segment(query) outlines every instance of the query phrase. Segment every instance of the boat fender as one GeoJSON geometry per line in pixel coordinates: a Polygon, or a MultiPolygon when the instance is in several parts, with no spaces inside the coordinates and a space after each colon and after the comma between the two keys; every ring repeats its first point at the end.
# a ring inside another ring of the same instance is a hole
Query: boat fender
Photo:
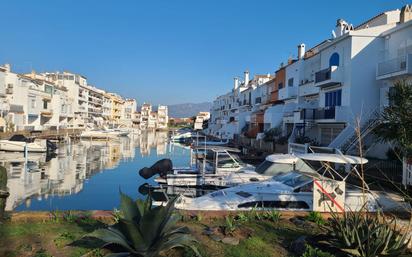
{"type": "Polygon", "coordinates": [[[146,179],[147,179],[157,174],[158,174],[163,177],[167,175],[168,171],[170,171],[173,169],[173,165],[171,160],[169,159],[162,159],[158,161],[149,168],[147,167],[142,168],[139,172],[140,176],[146,179]]]}

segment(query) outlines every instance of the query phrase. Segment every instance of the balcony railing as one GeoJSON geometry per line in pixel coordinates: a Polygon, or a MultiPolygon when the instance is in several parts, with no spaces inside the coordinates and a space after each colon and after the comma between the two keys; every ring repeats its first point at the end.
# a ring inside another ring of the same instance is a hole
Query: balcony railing
{"type": "Polygon", "coordinates": [[[387,60],[378,64],[376,73],[377,79],[382,79],[394,77],[408,74],[412,74],[412,72],[410,62],[412,59],[412,55],[408,53],[408,55],[401,56],[393,59],[387,60]]]}
{"type": "Polygon", "coordinates": [[[342,83],[343,76],[342,67],[336,66],[331,66],[331,67],[321,70],[315,73],[315,86],[322,87],[332,86],[338,84],[342,83]]]}
{"type": "Polygon", "coordinates": [[[331,67],[329,67],[329,68],[321,70],[321,71],[315,73],[315,83],[319,83],[324,81],[332,79],[331,78],[331,67]]]}
{"type": "Polygon", "coordinates": [[[303,120],[316,120],[331,119],[335,119],[336,115],[336,108],[334,107],[325,107],[327,108],[313,109],[305,109],[301,110],[300,115],[300,119],[303,120]]]}

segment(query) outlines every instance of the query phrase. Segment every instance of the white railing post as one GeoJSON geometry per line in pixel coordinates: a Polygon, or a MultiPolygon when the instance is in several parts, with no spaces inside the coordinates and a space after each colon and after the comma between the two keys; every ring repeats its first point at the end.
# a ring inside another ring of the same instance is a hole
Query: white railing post
{"type": "Polygon", "coordinates": [[[403,157],[402,164],[403,162],[403,169],[402,184],[406,187],[410,185],[412,185],[412,164],[408,163],[408,162],[407,158],[403,157]]]}

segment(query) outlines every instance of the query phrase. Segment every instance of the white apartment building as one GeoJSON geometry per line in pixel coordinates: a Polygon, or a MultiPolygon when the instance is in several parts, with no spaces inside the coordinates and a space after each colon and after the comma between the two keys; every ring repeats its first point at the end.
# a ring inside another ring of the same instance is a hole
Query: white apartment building
{"type": "Polygon", "coordinates": [[[156,129],[161,130],[167,129],[168,125],[168,107],[163,105],[159,105],[157,111],[157,122],[156,129]]]}
{"type": "Polygon", "coordinates": [[[210,114],[209,126],[206,132],[214,136],[226,139],[233,139],[235,135],[239,135],[244,130],[254,129],[249,127],[250,125],[263,117],[263,113],[262,111],[266,106],[270,93],[270,82],[272,78],[271,74],[263,75],[256,75],[251,81],[250,78],[249,71],[244,71],[244,80],[240,84],[238,76],[234,78],[234,85],[231,91],[219,97],[214,101],[210,114]]]}
{"type": "Polygon", "coordinates": [[[6,92],[7,90],[7,85],[5,81],[5,75],[7,71],[7,68],[5,67],[0,66],[0,132],[2,132],[6,131],[7,121],[6,122],[7,115],[10,109],[9,101],[8,101],[6,92]]]}
{"type": "Polygon", "coordinates": [[[208,121],[210,118],[210,112],[199,112],[196,117],[194,124],[194,129],[197,130],[203,130],[204,128],[204,122],[208,121]]]}
{"type": "Polygon", "coordinates": [[[144,103],[141,108],[140,115],[140,129],[144,130],[148,129],[149,117],[152,111],[152,107],[150,104],[144,103]]]}
{"type": "MultiPolygon", "coordinates": [[[[103,90],[88,84],[86,77],[76,74],[68,72],[56,72],[52,73],[48,72],[37,74],[33,71],[27,74],[18,74],[11,71],[11,66],[7,64],[0,67],[0,131],[39,130],[51,129],[55,130],[67,128],[81,128],[99,126],[110,124],[132,126],[136,115],[136,100],[132,99],[125,100],[119,95],[112,93],[107,93],[103,90]]],[[[166,108],[166,123],[167,121],[167,106],[166,108]]]]}
{"type": "Polygon", "coordinates": [[[337,21],[331,37],[306,51],[304,43],[299,45],[296,59],[291,59],[277,70],[274,77],[269,76],[267,81],[262,81],[270,91],[270,97],[260,89],[258,82],[249,81],[249,74],[245,72],[245,80],[239,87],[237,78],[233,90],[227,94],[217,97],[213,104],[208,132],[212,135],[229,138],[242,133],[254,137],[260,133],[251,133],[253,129],[260,132],[276,127],[282,127],[284,135],[289,136],[289,142],[294,142],[299,138],[309,138],[312,143],[347,150],[354,135],[355,120],[361,117],[361,129],[370,127],[377,111],[387,103],[387,94],[394,81],[400,78],[410,78],[409,61],[412,50],[411,7],[406,5],[403,9],[384,12],[355,27],[341,19],[337,21]],[[241,132],[242,126],[250,126],[241,132]],[[237,123],[237,129],[232,128],[234,123],[237,123]],[[266,96],[266,104],[261,104],[266,96]],[[261,125],[263,111],[263,131],[261,125]]]}
{"type": "Polygon", "coordinates": [[[123,105],[121,116],[121,123],[129,127],[131,127],[133,124],[133,116],[137,109],[137,103],[135,99],[126,99],[123,105]]]}
{"type": "Polygon", "coordinates": [[[41,74],[51,79],[57,86],[63,87],[67,89],[68,103],[69,103],[68,110],[68,117],[74,117],[71,119],[69,119],[67,126],[71,128],[80,128],[84,127],[87,122],[88,114],[88,95],[87,80],[84,76],[68,72],[57,72],[51,73],[47,72],[41,74]]]}
{"type": "Polygon", "coordinates": [[[142,130],[164,130],[168,128],[168,120],[169,122],[168,113],[168,107],[163,105],[159,105],[157,111],[153,111],[152,104],[144,103],[141,107],[141,111],[134,113],[133,118],[134,116],[133,123],[134,125],[139,127],[142,130]]]}
{"type": "Polygon", "coordinates": [[[88,85],[87,88],[88,97],[87,100],[87,121],[92,124],[97,124],[95,125],[101,126],[104,124],[103,113],[103,108],[104,96],[105,92],[102,90],[92,86],[88,85]]]}

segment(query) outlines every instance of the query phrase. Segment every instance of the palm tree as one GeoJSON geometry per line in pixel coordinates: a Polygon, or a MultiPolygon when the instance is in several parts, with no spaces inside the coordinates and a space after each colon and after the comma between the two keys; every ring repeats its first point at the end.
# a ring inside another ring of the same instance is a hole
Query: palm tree
{"type": "Polygon", "coordinates": [[[198,256],[200,256],[194,244],[197,241],[190,235],[187,227],[177,227],[176,224],[179,218],[174,212],[174,205],[176,198],[168,202],[166,206],[162,206],[152,207],[152,200],[150,196],[145,200],[139,200],[134,201],[128,196],[120,192],[121,196],[120,215],[117,220],[117,223],[105,229],[99,229],[86,236],[94,237],[106,242],[105,246],[113,244],[120,246],[124,251],[112,254],[109,256],[123,256],[156,257],[162,253],[173,248],[186,248],[190,249],[198,256]]]}

